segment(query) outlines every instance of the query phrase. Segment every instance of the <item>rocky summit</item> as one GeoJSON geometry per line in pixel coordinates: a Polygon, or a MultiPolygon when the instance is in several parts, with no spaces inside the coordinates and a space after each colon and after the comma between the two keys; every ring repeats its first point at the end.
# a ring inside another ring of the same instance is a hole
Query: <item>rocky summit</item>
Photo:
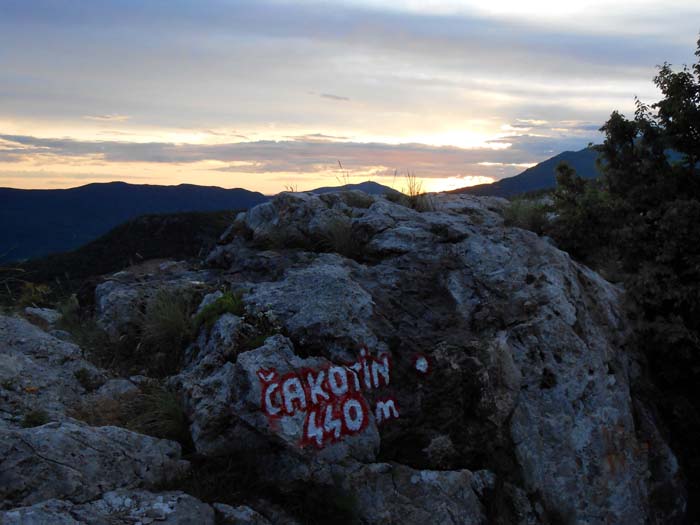
{"type": "Polygon", "coordinates": [[[634,394],[644,374],[641,356],[627,343],[629,332],[620,289],[532,232],[504,226],[502,213],[509,202],[498,198],[440,194],[416,201],[346,191],[322,194],[284,193],[239,215],[204,261],[150,263],[101,278],[90,305],[81,305],[104,338],[97,343],[100,359],[50,311],[0,317],[0,524],[84,523],[253,524],[284,523],[442,524],[648,524],[680,522],[686,505],[681,473],[652,408],[634,394]],[[161,344],[144,326],[170,310],[154,307],[159,299],[172,307],[180,297],[190,303],[187,335],[161,344]],[[182,418],[184,436],[161,429],[176,411],[182,418]],[[154,400],[162,399],[149,425],[137,425],[154,400]],[[119,414],[136,405],[142,413],[129,418],[119,414]]]}

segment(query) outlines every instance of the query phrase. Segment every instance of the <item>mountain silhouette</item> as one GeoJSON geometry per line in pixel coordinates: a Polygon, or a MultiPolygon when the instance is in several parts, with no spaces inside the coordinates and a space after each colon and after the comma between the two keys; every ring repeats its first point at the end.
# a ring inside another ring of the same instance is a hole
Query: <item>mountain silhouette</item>
{"type": "Polygon", "coordinates": [[[32,190],[0,188],[0,263],[31,258],[74,249],[104,234],[119,224],[141,215],[148,214],[245,209],[268,200],[263,194],[242,189],[229,189],[183,184],[177,186],[135,185],[119,182],[97,183],[69,189],[43,190],[32,190]]]}
{"type": "Polygon", "coordinates": [[[530,168],[515,176],[502,179],[493,183],[477,185],[453,190],[449,193],[464,193],[479,196],[488,196],[511,197],[522,193],[539,190],[551,189],[556,186],[555,168],[562,162],[566,162],[575,169],[578,175],[585,179],[596,178],[599,174],[596,164],[598,153],[591,148],[586,148],[579,151],[568,151],[561,153],[530,168]]]}

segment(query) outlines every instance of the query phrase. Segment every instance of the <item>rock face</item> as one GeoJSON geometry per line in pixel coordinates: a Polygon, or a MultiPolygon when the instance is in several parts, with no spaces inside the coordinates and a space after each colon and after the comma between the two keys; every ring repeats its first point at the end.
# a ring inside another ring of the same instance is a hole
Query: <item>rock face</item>
{"type": "Polygon", "coordinates": [[[86,382],[100,384],[106,380],[105,374],[83,358],[80,348],[73,344],[57,339],[23,319],[0,316],[0,402],[0,429],[4,426],[18,428],[26,417],[36,411],[44,412],[48,421],[64,421],[67,417],[67,408],[76,404],[86,392],[86,382]]]}
{"type": "Polygon", "coordinates": [[[67,499],[74,502],[84,502],[95,498],[104,492],[117,488],[149,487],[166,482],[183,474],[189,465],[180,459],[180,447],[175,443],[138,434],[116,427],[104,427],[96,428],[66,422],[48,424],[34,428],[0,431],[0,501],[20,505],[29,505],[49,499],[67,499]]]}
{"type": "MultiPolygon", "coordinates": [[[[503,200],[440,195],[435,211],[421,213],[378,197],[356,207],[350,194],[283,194],[239,216],[233,230],[239,233],[228,245],[218,247],[208,260],[237,275],[236,288],[246,290],[245,301],[252,312],[270,311],[282,324],[296,355],[322,357],[335,364],[355,363],[362,349],[374,358],[389,354],[391,361],[391,382],[377,391],[361,389],[371,408],[383,400],[394,399],[400,417],[382,421],[380,428],[381,451],[378,457],[420,469],[490,471],[537,502],[541,521],[639,523],[651,518],[652,486],[648,480],[663,470],[665,488],[674,487],[679,497],[671,504],[676,510],[684,506],[675,459],[669,451],[659,460],[666,466],[660,469],[651,464],[646,444],[651,437],[635,424],[636,410],[630,394],[635,368],[634,350],[623,347],[627,331],[620,304],[621,291],[531,232],[505,227],[498,211],[507,204],[503,200]],[[250,259],[263,259],[266,263],[251,269],[250,259]],[[288,242],[280,244],[280,231],[288,242]]],[[[239,354],[234,368],[248,361],[249,352],[239,354]]],[[[308,365],[298,362],[292,368],[299,370],[308,365]]]]}
{"type": "Polygon", "coordinates": [[[478,525],[484,522],[484,510],[473,487],[474,482],[472,473],[466,470],[458,471],[417,471],[401,465],[373,464],[363,466],[350,472],[344,482],[347,488],[356,495],[358,511],[362,520],[372,523],[395,523],[398,516],[403,523],[448,523],[478,525]]]}
{"type": "MultiPolygon", "coordinates": [[[[132,333],[148,299],[161,289],[195,291],[204,298],[197,312],[209,311],[230,292],[241,296],[245,312],[234,308],[201,325],[177,372],[161,382],[178,396],[188,420],[196,461],[231,466],[222,475],[235,472],[237,499],[200,501],[181,492],[148,492],[187,467],[176,444],[112,427],[93,428],[70,420],[65,408],[84,393],[73,373],[78,366],[88,368],[77,347],[54,338],[19,319],[2,317],[1,378],[18,377],[18,388],[1,390],[0,494],[3,523],[149,523],[282,523],[313,522],[398,523],[442,524],[681,523],[685,503],[678,465],[649,408],[632,396],[639,371],[635,349],[626,346],[627,330],[619,289],[533,233],[504,226],[500,211],[509,204],[502,199],[451,195],[435,195],[424,213],[386,199],[349,191],[319,195],[284,193],[238,216],[200,271],[171,263],[145,275],[130,271],[114,275],[96,289],[96,318],[114,340],[132,333]],[[30,373],[48,378],[35,393],[55,423],[20,430],[30,373]]],[[[133,392],[144,378],[116,379],[93,367],[89,373],[104,377],[94,394],[114,397],[133,392]]]]}
{"type": "Polygon", "coordinates": [[[123,271],[115,274],[96,287],[95,294],[96,315],[98,322],[114,342],[123,337],[133,335],[140,320],[147,301],[161,291],[185,292],[197,290],[203,286],[205,280],[212,279],[208,272],[191,271],[180,263],[167,262],[153,267],[142,268],[137,271],[123,271]]]}
{"type": "Polygon", "coordinates": [[[215,525],[215,512],[211,507],[186,494],[179,492],[170,492],[155,494],[145,491],[135,491],[119,490],[105,493],[100,499],[84,504],[75,504],[65,501],[52,499],[27,507],[23,507],[0,513],[0,522],[7,525],[41,525],[48,524],[71,525],[124,525],[158,523],[173,525],[187,525],[194,524],[215,525]]]}

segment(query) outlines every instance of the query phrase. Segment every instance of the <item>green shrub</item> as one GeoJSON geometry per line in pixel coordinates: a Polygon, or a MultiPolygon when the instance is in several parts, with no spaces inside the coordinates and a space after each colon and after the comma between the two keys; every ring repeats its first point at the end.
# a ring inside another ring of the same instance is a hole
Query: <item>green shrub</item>
{"type": "Polygon", "coordinates": [[[512,226],[532,231],[538,234],[542,234],[548,224],[548,220],[549,206],[536,201],[525,199],[514,199],[506,209],[503,211],[504,221],[507,226],[512,226]]]}
{"type": "Polygon", "coordinates": [[[24,428],[31,428],[41,426],[49,422],[50,420],[48,414],[44,410],[38,409],[29,412],[25,414],[20,424],[24,428]]]}
{"type": "Polygon", "coordinates": [[[242,293],[238,292],[234,293],[227,291],[219,298],[205,307],[196,315],[193,323],[195,332],[198,332],[203,325],[208,332],[222,315],[229,313],[240,317],[244,315],[245,311],[245,307],[242,298],[242,293]]]}

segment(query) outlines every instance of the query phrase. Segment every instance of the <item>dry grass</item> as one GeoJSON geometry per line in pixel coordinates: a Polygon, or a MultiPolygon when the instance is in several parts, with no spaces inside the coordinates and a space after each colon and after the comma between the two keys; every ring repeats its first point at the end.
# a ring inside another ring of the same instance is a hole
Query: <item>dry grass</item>
{"type": "Polygon", "coordinates": [[[189,423],[177,396],[173,393],[155,384],[143,386],[139,392],[124,394],[115,398],[100,398],[82,403],[71,411],[70,415],[92,426],[118,426],[137,432],[159,438],[168,439],[179,442],[187,450],[192,450],[192,445],[189,430],[189,423]]]}
{"type": "Polygon", "coordinates": [[[407,203],[408,207],[420,212],[436,211],[437,208],[435,200],[433,196],[427,193],[423,192],[423,181],[416,176],[415,173],[407,172],[405,178],[406,186],[401,190],[407,197],[407,203]]]}
{"type": "Polygon", "coordinates": [[[331,251],[352,259],[357,259],[361,258],[363,245],[358,241],[357,236],[353,231],[351,218],[339,216],[334,218],[327,223],[323,233],[323,247],[331,251]]]}
{"type": "Polygon", "coordinates": [[[181,292],[168,290],[161,290],[147,302],[145,311],[141,319],[140,327],[141,339],[139,346],[140,352],[147,352],[154,357],[152,363],[155,369],[159,369],[162,374],[166,375],[178,369],[182,359],[182,352],[193,336],[193,326],[190,318],[192,311],[192,297],[181,292]]]}
{"type": "Polygon", "coordinates": [[[156,386],[144,388],[141,394],[135,396],[132,407],[133,407],[132,417],[127,421],[125,426],[131,430],[156,437],[177,441],[187,448],[191,448],[191,440],[189,432],[189,422],[176,395],[170,391],[156,386]]]}
{"type": "Polygon", "coordinates": [[[336,176],[336,179],[341,186],[346,186],[351,184],[350,176],[348,171],[343,167],[341,161],[337,160],[340,171],[340,175],[336,176]]]}
{"type": "Polygon", "coordinates": [[[22,288],[22,291],[17,301],[17,306],[21,307],[34,306],[34,307],[41,306],[47,306],[49,303],[48,299],[51,293],[51,289],[48,285],[29,282],[25,282],[22,288]]]}

